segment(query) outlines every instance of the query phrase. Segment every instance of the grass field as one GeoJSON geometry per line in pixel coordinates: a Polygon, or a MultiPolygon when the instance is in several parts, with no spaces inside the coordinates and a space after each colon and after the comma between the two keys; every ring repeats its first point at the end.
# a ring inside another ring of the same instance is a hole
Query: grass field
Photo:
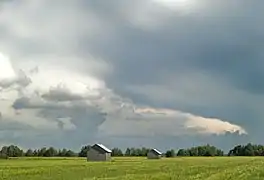
{"type": "Polygon", "coordinates": [[[148,160],[144,158],[117,158],[113,159],[113,162],[88,162],[84,159],[80,158],[64,158],[47,158],[49,159],[24,158],[5,160],[0,160],[0,180],[86,180],[90,179],[127,180],[142,180],[146,179],[153,180],[164,180],[168,179],[183,180],[243,180],[241,179],[248,180],[264,179],[264,158],[258,157],[248,158],[250,157],[234,157],[202,158],[197,157],[195,158],[177,158],[157,160],[148,160]]]}

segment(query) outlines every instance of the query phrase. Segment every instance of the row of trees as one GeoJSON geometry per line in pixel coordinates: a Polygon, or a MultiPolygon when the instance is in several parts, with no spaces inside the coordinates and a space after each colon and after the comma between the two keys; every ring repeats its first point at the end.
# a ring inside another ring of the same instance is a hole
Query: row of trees
{"type": "Polygon", "coordinates": [[[72,157],[77,156],[77,154],[71,150],[63,149],[62,150],[60,149],[58,150],[52,147],[48,148],[45,147],[40,149],[34,149],[36,150],[29,149],[26,151],[25,152],[17,146],[11,145],[9,146],[5,146],[1,148],[0,153],[0,158],[16,157],[20,157],[24,156],[29,157],[72,157]]]}
{"type": "Polygon", "coordinates": [[[250,143],[246,144],[248,145],[238,145],[234,147],[234,148],[229,151],[228,155],[231,156],[264,156],[264,146],[262,145],[254,145],[250,143]]]}
{"type": "MultiPolygon", "coordinates": [[[[12,145],[8,146],[1,147],[0,154],[0,158],[16,157],[20,157],[24,156],[29,157],[87,157],[87,152],[92,147],[88,145],[81,148],[80,152],[77,153],[71,150],[65,149],[56,149],[52,147],[46,148],[46,147],[39,149],[34,149],[36,150],[29,149],[26,151],[24,151],[17,146],[12,145]]],[[[203,146],[199,146],[186,149],[180,149],[176,152],[172,149],[167,151],[162,155],[167,157],[182,156],[224,156],[224,152],[222,150],[210,145],[205,145],[203,146]]],[[[230,156],[264,156],[264,145],[254,145],[250,144],[244,145],[238,145],[229,151],[227,155],[230,156]]],[[[141,148],[127,148],[124,152],[118,148],[112,148],[112,156],[146,156],[150,149],[143,147],[141,148]]]]}
{"type": "Polygon", "coordinates": [[[180,149],[177,154],[177,156],[223,156],[224,154],[224,152],[222,150],[215,147],[214,146],[206,145],[207,146],[203,146],[193,147],[189,149],[180,149]]]}

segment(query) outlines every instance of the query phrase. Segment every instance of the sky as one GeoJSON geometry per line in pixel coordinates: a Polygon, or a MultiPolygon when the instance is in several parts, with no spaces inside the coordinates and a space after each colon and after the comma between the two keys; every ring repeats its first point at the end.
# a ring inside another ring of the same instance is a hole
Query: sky
{"type": "Polygon", "coordinates": [[[213,0],[110,0],[55,0],[5,0],[0,3],[0,146],[11,144],[15,144],[23,148],[38,148],[44,146],[64,147],[79,150],[82,145],[97,143],[101,143],[109,147],[153,147],[161,150],[183,148],[210,143],[224,149],[229,149],[238,144],[250,142],[255,143],[263,143],[264,91],[263,79],[264,75],[264,24],[262,19],[264,2],[260,0],[213,0]]]}

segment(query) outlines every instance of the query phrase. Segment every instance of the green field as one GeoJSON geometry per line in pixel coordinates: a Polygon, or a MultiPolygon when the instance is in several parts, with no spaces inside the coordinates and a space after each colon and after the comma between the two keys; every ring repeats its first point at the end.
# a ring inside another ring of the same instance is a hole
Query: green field
{"type": "Polygon", "coordinates": [[[176,158],[157,160],[148,160],[144,158],[114,158],[112,162],[88,162],[82,158],[46,158],[37,159],[35,158],[24,158],[5,160],[0,160],[0,180],[59,180],[81,180],[96,179],[127,180],[125,179],[142,180],[146,179],[157,180],[175,179],[184,180],[232,180],[242,179],[249,180],[264,179],[264,158],[258,157],[248,158],[250,157],[231,157],[205,158],[201,157],[191,158],[180,158],[176,158]]]}

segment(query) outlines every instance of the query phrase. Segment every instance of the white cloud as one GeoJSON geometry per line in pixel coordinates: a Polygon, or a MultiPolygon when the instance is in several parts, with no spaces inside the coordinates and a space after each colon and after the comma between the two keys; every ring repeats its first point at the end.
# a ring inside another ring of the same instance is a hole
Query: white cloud
{"type": "Polygon", "coordinates": [[[31,82],[31,80],[26,76],[24,72],[20,70],[21,71],[15,72],[15,71],[10,61],[7,57],[0,53],[0,65],[1,63],[0,72],[1,72],[0,79],[0,90],[13,88],[17,88],[20,86],[24,86],[22,87],[29,85],[31,82]]]}
{"type": "Polygon", "coordinates": [[[174,136],[202,134],[211,134],[222,135],[228,132],[231,133],[247,134],[247,132],[241,127],[219,119],[207,118],[201,117],[194,115],[174,110],[168,109],[139,108],[134,110],[134,113],[125,114],[125,117],[118,114],[111,116],[106,116],[107,120],[99,128],[100,132],[105,135],[112,136],[141,136],[145,137],[166,136],[174,136]]]}
{"type": "Polygon", "coordinates": [[[0,80],[6,79],[15,78],[15,73],[10,61],[5,55],[1,54],[0,55],[0,64],[1,62],[0,70],[1,74],[0,75],[0,80]]]}
{"type": "MultiPolygon", "coordinates": [[[[22,76],[17,73],[12,67],[11,62],[5,63],[9,59],[5,58],[2,65],[9,64],[10,70],[15,78],[11,79],[9,85],[15,84],[19,87],[10,90],[8,84],[4,84],[7,86],[2,86],[3,89],[1,95],[2,98],[9,98],[6,100],[1,102],[1,112],[4,120],[10,119],[8,120],[16,121],[30,125],[38,129],[57,129],[58,123],[56,119],[47,119],[44,117],[39,116],[39,110],[51,107],[63,107],[68,108],[72,107],[71,101],[75,100],[92,99],[97,98],[99,95],[98,89],[104,88],[104,82],[88,75],[84,76],[81,72],[77,72],[71,71],[71,68],[57,66],[53,63],[50,67],[45,63],[38,63],[38,72],[33,74],[29,73],[31,83],[26,84],[22,82],[23,79],[16,77],[27,77],[26,75],[22,76]],[[12,106],[16,109],[15,110],[11,108],[12,106]],[[9,89],[9,91],[4,90],[9,89]]],[[[3,78],[1,82],[9,82],[9,77],[3,78]]],[[[28,66],[29,70],[35,67],[28,66]]],[[[67,121],[68,125],[71,121],[67,121]]]]}
{"type": "Polygon", "coordinates": [[[193,13],[198,7],[199,3],[201,4],[201,0],[200,2],[198,2],[194,0],[152,0],[153,3],[156,3],[170,10],[175,11],[181,15],[185,14],[193,13]]]}

